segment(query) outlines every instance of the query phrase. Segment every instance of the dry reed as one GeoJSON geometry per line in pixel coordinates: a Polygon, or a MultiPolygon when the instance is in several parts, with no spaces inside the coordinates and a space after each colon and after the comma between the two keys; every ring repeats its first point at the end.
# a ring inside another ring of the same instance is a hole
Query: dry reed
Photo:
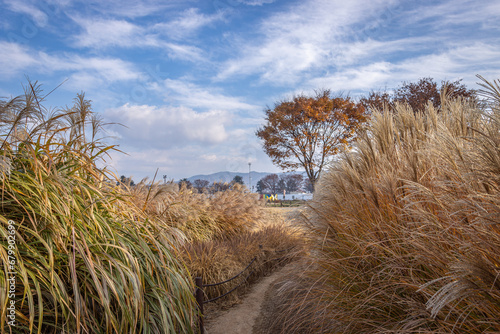
{"type": "MultiPolygon", "coordinates": [[[[0,150],[0,178],[2,202],[0,210],[0,251],[1,265],[5,273],[12,271],[8,264],[15,258],[16,290],[12,296],[6,275],[0,275],[0,331],[26,333],[191,333],[196,331],[197,310],[193,296],[194,287],[192,276],[203,275],[206,282],[224,280],[243,268],[256,255],[254,280],[276,263],[268,261],[279,251],[300,243],[299,238],[294,231],[277,226],[254,229],[257,223],[263,221],[263,206],[256,197],[237,185],[230,190],[213,194],[197,194],[174,184],[148,184],[145,179],[136,186],[116,183],[116,176],[101,167],[114,147],[105,144],[101,138],[102,120],[92,110],[91,103],[80,93],[75,100],[74,107],[53,111],[43,108],[43,93],[38,85],[29,83],[23,96],[0,102],[0,132],[3,139],[0,150]],[[8,326],[7,307],[13,300],[16,305],[16,327],[8,326]],[[7,241],[11,228],[10,220],[15,224],[15,250],[10,249],[7,241]]],[[[283,255],[285,260],[292,258],[298,249],[283,255]]],[[[211,296],[224,290],[208,291],[211,296]]]]}
{"type": "Polygon", "coordinates": [[[283,290],[284,306],[274,328],[284,333],[489,333],[500,332],[500,226],[500,87],[498,81],[491,83],[485,81],[483,93],[488,94],[489,102],[481,107],[466,100],[450,100],[442,93],[442,109],[438,112],[430,103],[424,113],[415,113],[406,105],[397,105],[395,113],[375,112],[367,126],[359,135],[353,151],[344,154],[322,179],[314,198],[305,216],[315,233],[316,245],[308,270],[283,290]]]}
{"type": "Polygon", "coordinates": [[[30,84],[22,97],[0,102],[0,125],[2,129],[1,166],[0,251],[1,265],[5,273],[0,276],[0,331],[22,333],[157,333],[194,332],[195,304],[192,294],[192,283],[183,265],[175,256],[174,231],[170,226],[151,220],[143,210],[135,210],[131,202],[115,185],[113,176],[97,166],[113,147],[105,145],[100,139],[101,120],[92,112],[90,103],[82,94],[78,95],[72,108],[55,112],[44,110],[42,92],[36,84],[30,84]],[[15,327],[8,325],[7,308],[15,302],[15,327]],[[11,290],[7,280],[7,272],[15,272],[15,291],[11,290]],[[15,246],[9,249],[7,240],[15,230],[15,246]]]}

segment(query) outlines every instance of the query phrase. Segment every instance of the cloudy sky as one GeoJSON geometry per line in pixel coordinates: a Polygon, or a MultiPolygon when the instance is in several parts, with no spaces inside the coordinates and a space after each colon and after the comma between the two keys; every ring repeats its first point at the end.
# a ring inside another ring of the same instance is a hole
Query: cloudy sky
{"type": "Polygon", "coordinates": [[[120,175],[133,176],[136,180],[159,173],[173,179],[222,171],[246,172],[251,161],[253,170],[271,172],[279,171],[264,154],[254,132],[263,123],[263,108],[294,94],[326,88],[356,97],[371,90],[393,89],[403,81],[415,81],[423,77],[433,77],[436,81],[461,79],[470,88],[477,88],[475,75],[480,74],[489,79],[500,78],[500,1],[489,1],[304,0],[172,0],[168,1],[108,0],[0,0],[0,97],[21,95],[26,76],[41,83],[47,93],[64,82],[47,100],[47,105],[55,108],[70,105],[77,93],[84,91],[96,111],[108,121],[123,124],[108,127],[109,143],[118,144],[126,154],[114,154],[110,166],[120,175]]]}

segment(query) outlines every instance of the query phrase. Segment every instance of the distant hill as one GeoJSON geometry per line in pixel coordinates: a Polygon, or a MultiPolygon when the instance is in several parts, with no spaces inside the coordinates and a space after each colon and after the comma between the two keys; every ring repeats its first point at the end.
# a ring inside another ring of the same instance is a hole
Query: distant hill
{"type": "MultiPolygon", "coordinates": [[[[195,182],[193,181],[197,179],[206,180],[211,183],[216,182],[231,182],[234,178],[234,177],[238,175],[242,177],[245,184],[248,185],[249,179],[249,173],[242,173],[223,171],[224,172],[219,172],[207,175],[196,175],[186,178],[191,182],[195,182]]],[[[253,171],[250,173],[252,185],[255,186],[258,181],[262,178],[268,175],[274,173],[259,172],[255,172],[253,171]]]]}
{"type": "MultiPolygon", "coordinates": [[[[231,182],[237,175],[242,177],[244,184],[248,186],[249,179],[248,177],[249,173],[240,173],[236,172],[222,171],[224,172],[219,172],[211,174],[205,175],[195,175],[187,178],[191,183],[198,179],[206,180],[210,183],[217,182],[231,182]]],[[[258,181],[268,175],[273,174],[279,174],[277,175],[288,174],[286,173],[277,173],[259,172],[251,171],[251,184],[255,187],[258,181]]],[[[305,180],[307,176],[305,172],[296,171],[292,173],[302,174],[305,180]]]]}

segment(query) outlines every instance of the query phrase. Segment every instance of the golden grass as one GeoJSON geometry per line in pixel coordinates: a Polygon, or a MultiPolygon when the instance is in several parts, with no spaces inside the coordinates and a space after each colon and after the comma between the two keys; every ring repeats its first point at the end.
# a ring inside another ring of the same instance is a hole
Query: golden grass
{"type": "Polygon", "coordinates": [[[241,289],[220,300],[217,306],[222,307],[236,303],[247,286],[277,266],[289,262],[303,252],[303,230],[287,225],[292,218],[285,214],[296,209],[280,209],[266,208],[264,202],[259,200],[256,194],[248,193],[244,187],[236,183],[231,189],[213,194],[200,194],[173,183],[163,185],[158,183],[148,187],[144,181],[137,186],[125,189],[137,207],[144,206],[149,192],[149,197],[145,210],[148,216],[169,226],[180,232],[181,238],[177,238],[178,243],[177,254],[185,264],[192,277],[202,277],[204,283],[214,283],[227,280],[240,272],[255,258],[257,258],[248,270],[238,278],[226,284],[205,289],[206,299],[211,299],[231,290],[242,282],[249,273],[253,272],[241,289]]]}
{"type": "MultiPolygon", "coordinates": [[[[226,279],[256,256],[254,280],[276,263],[268,261],[280,250],[300,243],[294,231],[277,226],[256,228],[264,219],[264,206],[255,196],[236,186],[229,190],[211,195],[197,194],[173,184],[146,184],[146,180],[133,187],[122,184],[116,187],[116,177],[99,166],[113,147],[105,144],[100,137],[102,122],[83,95],[78,95],[72,108],[56,111],[44,109],[42,92],[36,84],[29,84],[23,96],[7,101],[0,101],[0,133],[3,139],[0,150],[0,178],[2,202],[0,209],[0,258],[5,275],[0,275],[0,332],[37,333],[192,333],[196,331],[197,310],[193,295],[193,276],[202,275],[208,283],[226,279]],[[8,264],[15,258],[16,289],[12,297],[6,273],[12,271],[8,264]],[[16,308],[15,327],[9,326],[7,307],[13,299],[16,308]],[[8,238],[12,230],[11,220],[15,224],[15,249],[9,249],[8,238]]],[[[284,254],[288,261],[298,250],[284,254]]],[[[210,296],[225,290],[209,291],[210,296]]]]}
{"type": "Polygon", "coordinates": [[[344,155],[322,179],[314,198],[304,216],[314,228],[316,243],[309,269],[282,293],[287,303],[275,325],[284,333],[485,333],[500,331],[500,229],[500,133],[499,86],[496,82],[484,86],[490,89],[490,105],[480,107],[464,100],[451,101],[442,95],[442,110],[438,113],[430,104],[424,113],[415,113],[406,106],[398,105],[395,113],[374,113],[368,126],[360,135],[353,151],[344,155]]]}
{"type": "Polygon", "coordinates": [[[158,183],[150,185],[144,179],[137,186],[130,188],[125,187],[124,193],[128,195],[138,208],[143,208],[147,215],[168,225],[180,231],[190,241],[220,239],[237,235],[261,221],[263,216],[263,204],[255,194],[248,193],[245,188],[236,183],[231,189],[213,194],[200,194],[182,186],[180,190],[176,183],[162,184],[158,183]]]}
{"type": "Polygon", "coordinates": [[[0,103],[0,115],[3,138],[0,154],[3,162],[1,171],[0,256],[5,274],[0,275],[0,332],[35,333],[157,333],[194,332],[195,304],[192,294],[192,283],[183,265],[175,256],[174,230],[160,221],[151,220],[143,210],[136,210],[128,198],[115,186],[112,176],[96,166],[112,148],[99,140],[100,121],[91,111],[89,102],[79,95],[73,108],[53,113],[44,109],[39,103],[43,99],[38,87],[30,84],[24,96],[0,103]],[[7,325],[7,307],[12,301],[16,302],[15,327],[7,325]],[[11,231],[9,220],[14,222],[15,247],[9,249],[7,239],[11,231]],[[15,292],[11,295],[6,273],[15,271],[15,292]],[[14,270],[8,266],[13,260],[14,270]]]}
{"type": "Polygon", "coordinates": [[[189,244],[183,249],[182,254],[189,271],[196,277],[202,277],[204,284],[221,282],[233,277],[241,272],[255,257],[255,260],[244,273],[237,278],[227,283],[213,287],[205,288],[206,299],[212,299],[229,291],[244,281],[249,276],[247,281],[236,293],[232,293],[218,302],[221,307],[233,304],[238,301],[241,294],[245,292],[245,287],[265,275],[278,266],[283,265],[298,257],[303,251],[303,238],[300,231],[283,225],[270,225],[255,231],[247,231],[228,239],[196,242],[189,244]]]}

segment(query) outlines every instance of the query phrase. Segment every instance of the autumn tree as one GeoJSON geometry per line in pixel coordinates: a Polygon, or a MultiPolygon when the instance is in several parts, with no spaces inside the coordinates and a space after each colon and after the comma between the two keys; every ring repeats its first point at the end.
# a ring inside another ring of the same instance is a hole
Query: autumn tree
{"type": "Polygon", "coordinates": [[[211,186],[210,187],[210,193],[213,193],[225,191],[230,190],[232,185],[233,184],[221,181],[220,181],[216,182],[213,182],[211,186]]]}
{"type": "Polygon", "coordinates": [[[431,78],[422,78],[416,83],[409,83],[405,82],[395,91],[393,99],[394,99],[394,102],[407,103],[411,106],[414,111],[424,111],[429,100],[436,108],[440,106],[440,98],[439,91],[437,87],[437,83],[431,78]]]}
{"type": "Polygon", "coordinates": [[[196,179],[195,181],[194,179],[193,186],[196,190],[197,188],[198,193],[203,193],[206,188],[207,190],[210,183],[208,180],[198,179],[196,179]]]}
{"type": "Polygon", "coordinates": [[[256,185],[256,191],[261,194],[265,192],[265,186],[262,180],[259,180],[256,185]]]}
{"type": "Polygon", "coordinates": [[[132,177],[126,177],[125,175],[121,175],[121,176],[119,180],[116,184],[119,185],[121,184],[129,186],[135,186],[135,182],[133,181],[132,177]]]}
{"type": "Polygon", "coordinates": [[[232,183],[237,183],[243,185],[244,183],[242,176],[238,175],[237,175],[233,178],[232,183]]]}
{"type": "Polygon", "coordinates": [[[191,189],[192,187],[192,183],[186,178],[182,178],[184,179],[180,179],[178,183],[181,188],[182,186],[183,184],[187,189],[191,189]]]}
{"type": "Polygon", "coordinates": [[[286,174],[281,176],[280,177],[280,190],[281,192],[284,188],[288,193],[292,192],[299,191],[301,188],[303,181],[303,176],[300,174],[286,174]]]}
{"type": "Polygon", "coordinates": [[[369,109],[373,109],[384,110],[384,105],[388,110],[393,110],[393,107],[396,102],[409,104],[415,112],[419,112],[424,111],[429,101],[438,111],[441,106],[441,91],[446,88],[446,94],[449,98],[454,99],[458,97],[473,99],[477,96],[475,90],[470,90],[459,80],[453,82],[447,81],[442,81],[440,87],[431,77],[426,78],[422,78],[417,82],[404,82],[391,94],[384,92],[372,92],[366,97],[361,98],[360,102],[369,109]]]}
{"type": "Polygon", "coordinates": [[[263,148],[274,164],[286,170],[292,171],[303,167],[310,181],[314,185],[324,167],[341,148],[347,145],[353,140],[355,131],[366,119],[363,105],[353,102],[349,97],[332,97],[330,90],[321,90],[313,97],[302,95],[277,103],[273,109],[267,108],[266,112],[266,124],[255,133],[263,142],[263,148]]]}
{"type": "Polygon", "coordinates": [[[279,178],[277,174],[269,174],[261,179],[258,183],[260,188],[262,192],[269,192],[274,194],[278,192],[279,190],[279,178]]]}
{"type": "Polygon", "coordinates": [[[393,104],[393,99],[391,95],[386,91],[371,91],[368,96],[364,96],[360,99],[360,103],[364,106],[366,110],[370,111],[375,110],[383,111],[387,109],[392,110],[393,104]]]}

